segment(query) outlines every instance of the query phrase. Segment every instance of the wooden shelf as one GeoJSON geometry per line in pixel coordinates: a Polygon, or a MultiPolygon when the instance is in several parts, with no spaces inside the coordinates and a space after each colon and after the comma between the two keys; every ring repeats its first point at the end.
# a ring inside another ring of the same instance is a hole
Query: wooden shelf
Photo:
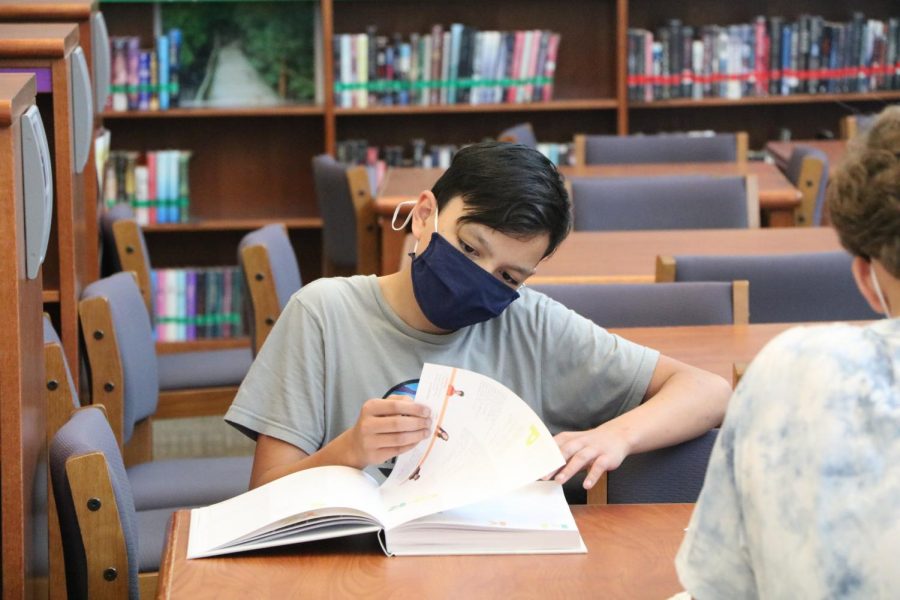
{"type": "Polygon", "coordinates": [[[390,106],[378,106],[366,108],[334,108],[335,116],[390,115],[467,113],[516,112],[555,111],[580,111],[604,109],[613,110],[618,107],[618,102],[614,99],[589,99],[587,100],[557,100],[549,102],[485,104],[471,105],[390,106]]]}
{"type": "Polygon", "coordinates": [[[693,99],[683,98],[629,104],[629,109],[642,109],[693,108],[723,106],[735,106],[807,104],[829,104],[835,102],[868,102],[887,101],[900,99],[900,91],[894,90],[888,90],[879,92],[843,94],[803,94],[784,96],[749,97],[738,99],[716,98],[693,99]]]}
{"type": "Polygon", "coordinates": [[[283,223],[290,229],[321,229],[323,220],[319,217],[296,217],[290,218],[206,219],[185,223],[172,223],[149,225],[142,226],[142,231],[150,233],[161,233],[165,232],[182,233],[196,231],[248,231],[275,223],[283,223]]]}
{"type": "Polygon", "coordinates": [[[250,341],[248,337],[235,337],[231,338],[220,338],[202,339],[186,341],[168,341],[156,342],[156,348],[157,354],[170,354],[188,352],[196,352],[212,350],[222,350],[249,347],[250,341]]]}
{"type": "Polygon", "coordinates": [[[42,295],[42,299],[43,303],[59,303],[60,299],[60,292],[57,290],[43,290],[42,295]]]}
{"type": "Polygon", "coordinates": [[[196,107],[176,108],[158,111],[104,111],[101,117],[105,120],[131,119],[198,118],[265,117],[300,116],[324,116],[324,110],[323,106],[305,105],[279,105],[277,106],[242,107],[196,107]]]}

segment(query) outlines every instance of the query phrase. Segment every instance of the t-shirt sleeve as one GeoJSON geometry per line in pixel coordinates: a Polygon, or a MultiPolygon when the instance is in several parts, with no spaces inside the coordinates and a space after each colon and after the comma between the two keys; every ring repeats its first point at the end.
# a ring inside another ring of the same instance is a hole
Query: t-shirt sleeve
{"type": "Polygon", "coordinates": [[[619,336],[612,334],[559,303],[547,298],[540,312],[543,316],[541,333],[543,337],[542,378],[542,397],[548,422],[558,424],[564,430],[581,430],[598,425],[624,413],[640,404],[648,387],[659,357],[658,351],[631,342],[619,336]]]}
{"type": "Polygon", "coordinates": [[[321,324],[296,295],[289,301],[260,350],[225,417],[226,421],[253,439],[262,434],[293,444],[308,454],[316,452],[321,446],[325,436],[324,413],[324,365],[323,332],[321,324]]]}

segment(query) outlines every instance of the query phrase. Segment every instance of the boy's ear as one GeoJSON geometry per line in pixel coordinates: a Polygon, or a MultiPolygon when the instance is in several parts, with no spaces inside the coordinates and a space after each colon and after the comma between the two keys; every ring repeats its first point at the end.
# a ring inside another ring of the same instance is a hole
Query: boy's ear
{"type": "Polygon", "coordinates": [[[437,207],[437,201],[433,193],[429,190],[426,190],[421,193],[416,205],[412,208],[413,216],[411,220],[412,233],[417,240],[422,238],[423,233],[434,232],[435,228],[434,224],[437,207]]]}

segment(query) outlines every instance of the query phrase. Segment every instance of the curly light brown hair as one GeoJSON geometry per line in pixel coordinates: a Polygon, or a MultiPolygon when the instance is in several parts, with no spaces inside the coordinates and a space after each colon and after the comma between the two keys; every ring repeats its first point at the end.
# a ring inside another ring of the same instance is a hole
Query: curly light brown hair
{"type": "Polygon", "coordinates": [[[844,247],[853,254],[868,259],[876,259],[894,276],[900,278],[900,106],[890,106],[883,111],[867,133],[850,142],[847,157],[829,183],[826,200],[831,219],[844,247]]]}

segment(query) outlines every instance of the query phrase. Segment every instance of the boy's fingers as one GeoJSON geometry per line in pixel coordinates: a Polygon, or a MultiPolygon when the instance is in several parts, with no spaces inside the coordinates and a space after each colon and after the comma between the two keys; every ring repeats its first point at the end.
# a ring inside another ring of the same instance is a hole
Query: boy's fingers
{"type": "Polygon", "coordinates": [[[431,426],[431,422],[430,418],[426,418],[409,416],[386,416],[374,419],[375,424],[373,428],[374,432],[380,434],[399,433],[423,430],[429,430],[431,426]]]}
{"type": "Polygon", "coordinates": [[[386,399],[381,399],[369,402],[370,414],[376,416],[399,415],[405,415],[425,418],[430,416],[431,412],[429,407],[423,404],[417,403],[408,398],[400,396],[392,396],[386,399]]]}

